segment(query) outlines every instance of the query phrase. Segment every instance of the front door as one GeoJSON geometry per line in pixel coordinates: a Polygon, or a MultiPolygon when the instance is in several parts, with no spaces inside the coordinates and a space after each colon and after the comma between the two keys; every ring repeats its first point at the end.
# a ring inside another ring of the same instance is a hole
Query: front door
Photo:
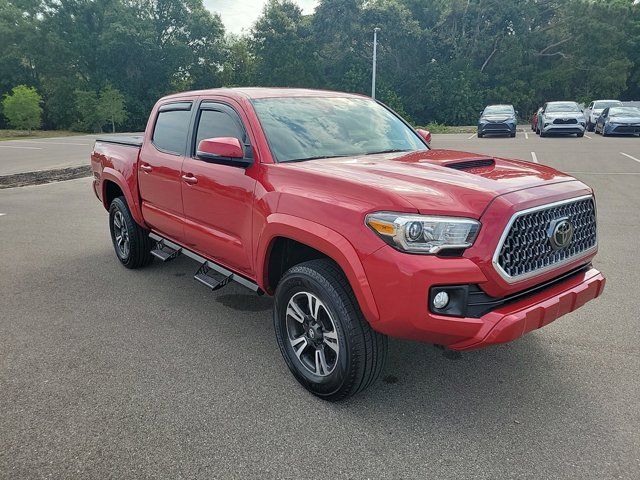
{"type": "Polygon", "coordinates": [[[155,121],[152,127],[153,131],[149,137],[151,141],[144,142],[138,164],[138,182],[142,204],[142,209],[145,222],[157,232],[178,242],[182,242],[184,217],[183,213],[181,185],[182,184],[181,173],[187,147],[187,140],[193,107],[192,102],[183,102],[166,103],[159,107],[155,121]]]}
{"type": "Polygon", "coordinates": [[[251,176],[251,170],[255,165],[246,169],[235,166],[230,166],[211,163],[196,158],[195,154],[200,141],[207,138],[232,137],[238,138],[245,147],[245,155],[251,155],[251,146],[244,126],[238,114],[230,106],[218,103],[204,101],[200,105],[196,118],[196,128],[190,146],[190,154],[185,158],[182,169],[182,196],[185,219],[185,244],[202,255],[218,262],[229,268],[252,278],[254,274],[252,250],[252,218],[254,189],[257,181],[251,176]]]}

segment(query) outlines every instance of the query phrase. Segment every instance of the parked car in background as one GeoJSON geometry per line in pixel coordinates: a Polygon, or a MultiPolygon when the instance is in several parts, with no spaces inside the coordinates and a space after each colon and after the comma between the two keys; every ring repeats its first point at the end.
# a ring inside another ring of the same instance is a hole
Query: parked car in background
{"type": "Polygon", "coordinates": [[[482,112],[478,124],[477,137],[482,138],[485,134],[508,135],[515,138],[516,134],[517,121],[516,117],[517,113],[512,105],[488,105],[482,112]]]}
{"type": "Polygon", "coordinates": [[[593,131],[598,118],[606,108],[611,107],[617,107],[623,105],[621,101],[617,100],[597,100],[590,103],[584,113],[587,120],[587,131],[593,131]]]}
{"type": "Polygon", "coordinates": [[[566,101],[546,102],[538,116],[538,128],[540,136],[544,137],[550,134],[575,134],[579,137],[583,137],[585,132],[586,120],[583,111],[576,102],[566,101]]]}
{"type": "MultiPolygon", "coordinates": [[[[256,293],[274,295],[273,330],[287,367],[303,386],[325,400],[341,400],[366,388],[383,372],[389,336],[438,344],[456,350],[469,350],[511,341],[583,306],[602,293],[606,279],[591,263],[598,250],[594,190],[575,178],[544,165],[465,152],[429,148],[427,131],[416,130],[385,106],[369,98],[347,93],[292,89],[250,88],[185,92],[161,98],[151,112],[144,136],[97,139],[91,158],[94,192],[107,211],[111,237],[117,260],[130,269],[146,266],[155,258],[165,263],[183,254],[199,263],[194,278],[215,291],[234,281],[256,293]]],[[[272,330],[266,323],[247,335],[269,335],[272,330]]],[[[245,353],[229,344],[226,354],[240,358],[245,353]]],[[[134,294],[140,302],[149,301],[141,290],[134,294]]],[[[112,301],[137,301],[133,296],[112,301]]]]}
{"type": "Polygon", "coordinates": [[[533,114],[531,122],[531,128],[534,132],[539,133],[538,128],[538,117],[541,111],[542,111],[542,107],[541,107],[533,114]]]}
{"type": "Polygon", "coordinates": [[[640,109],[633,107],[623,107],[612,107],[606,108],[598,118],[595,128],[595,133],[600,133],[604,136],[613,135],[640,135],[640,109]]]}

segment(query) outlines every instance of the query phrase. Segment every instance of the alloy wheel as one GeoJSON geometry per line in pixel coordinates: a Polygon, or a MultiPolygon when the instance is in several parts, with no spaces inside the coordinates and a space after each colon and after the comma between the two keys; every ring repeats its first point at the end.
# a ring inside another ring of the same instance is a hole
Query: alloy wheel
{"type": "Polygon", "coordinates": [[[129,256],[130,248],[130,242],[128,230],[123,215],[121,211],[116,211],[113,216],[113,230],[114,240],[119,253],[122,258],[126,258],[129,256]]]}
{"type": "Polygon", "coordinates": [[[337,328],[329,311],[322,301],[313,293],[302,291],[293,295],[287,304],[286,313],[286,328],[288,335],[288,340],[299,363],[308,371],[317,376],[324,377],[330,375],[334,370],[337,364],[340,351],[337,328]]]}

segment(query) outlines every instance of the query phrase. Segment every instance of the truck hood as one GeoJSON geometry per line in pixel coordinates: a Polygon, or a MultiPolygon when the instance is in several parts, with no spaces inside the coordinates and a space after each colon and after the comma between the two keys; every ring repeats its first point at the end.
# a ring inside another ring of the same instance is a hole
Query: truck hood
{"type": "Polygon", "coordinates": [[[376,209],[376,192],[396,199],[395,205],[406,210],[414,209],[423,214],[443,214],[479,218],[492,200],[498,196],[515,191],[553,183],[577,181],[572,177],[546,166],[523,161],[505,159],[458,151],[433,149],[426,151],[413,152],[406,154],[381,154],[305,161],[286,165],[328,179],[324,181],[320,178],[314,180],[330,190],[335,188],[336,203],[340,200],[338,194],[368,200],[376,209]]]}

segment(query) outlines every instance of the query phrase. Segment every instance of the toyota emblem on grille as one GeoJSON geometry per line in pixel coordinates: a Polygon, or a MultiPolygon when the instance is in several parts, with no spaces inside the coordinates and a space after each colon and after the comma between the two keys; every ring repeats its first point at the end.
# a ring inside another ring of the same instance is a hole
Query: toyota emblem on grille
{"type": "Polygon", "coordinates": [[[551,224],[548,231],[548,235],[551,246],[554,250],[558,250],[567,246],[571,243],[574,231],[574,227],[568,218],[555,219],[551,224]]]}

